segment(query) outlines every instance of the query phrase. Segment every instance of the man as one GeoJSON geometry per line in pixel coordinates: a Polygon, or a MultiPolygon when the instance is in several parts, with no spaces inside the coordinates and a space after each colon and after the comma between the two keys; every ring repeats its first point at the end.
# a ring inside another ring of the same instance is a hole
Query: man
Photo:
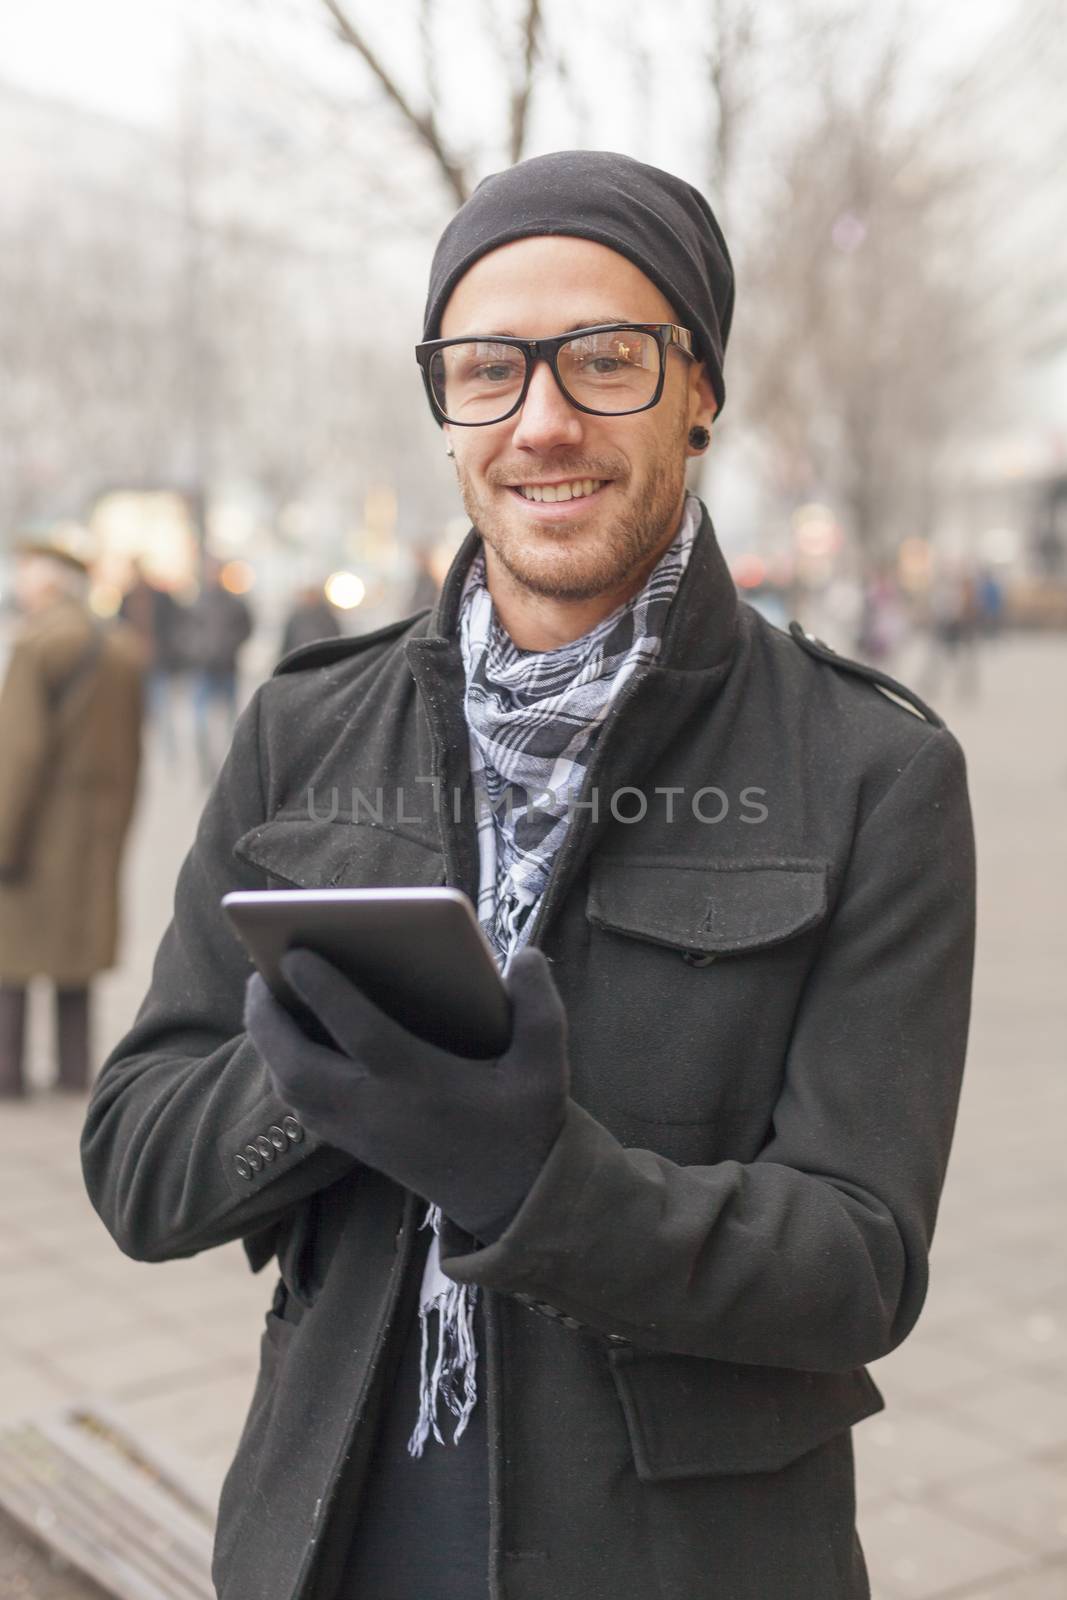
{"type": "Polygon", "coordinates": [[[323,639],[340,637],[343,631],[336,610],[327,599],[322,584],[305,584],[298,592],[286,619],[281,640],[281,658],[304,645],[323,639]]]}
{"type": "Polygon", "coordinates": [[[239,594],[229,591],[222,581],[223,565],[216,557],[205,555],[201,591],[190,608],[187,621],[189,662],[193,670],[192,697],[196,748],[203,783],[211,783],[219,766],[213,727],[217,712],[222,712],[228,737],[236,720],[238,683],[238,656],[253,630],[253,619],[249,606],[239,594]]]}
{"type": "Polygon", "coordinates": [[[27,986],[37,975],[51,979],[55,990],[57,1088],[84,1094],[90,1077],[90,980],[114,963],[117,939],[119,866],[136,790],[140,748],[141,665],[135,637],[125,626],[100,627],[87,609],[88,573],[83,561],[60,545],[29,543],[17,553],[14,590],[24,620],[14,639],[0,702],[0,1098],[20,1098],[25,1092],[24,1062],[27,986]]]}
{"type": "Polygon", "coordinates": [[[135,559],[131,564],[130,583],[120,604],[120,615],[138,633],[145,669],[146,716],[155,726],[168,762],[173,765],[177,752],[173,705],[176,679],[181,668],[180,635],[184,619],[182,608],[172,593],[150,577],[141,561],[135,559]]]}
{"type": "Polygon", "coordinates": [[[221,1499],[214,1574],[223,1599],[646,1600],[855,1600],[869,1593],[855,1527],[850,1426],[882,1405],[862,1365],[897,1345],[917,1320],[963,1063],[972,952],[973,848],[960,749],[933,714],[889,698],[859,669],[740,606],[705,510],[684,489],[720,406],[734,283],[724,240],[702,197],[673,176],[608,153],[555,153],[487,179],[446,230],[434,258],[420,360],[473,526],[431,615],[290,657],[245,715],[179,883],[175,916],[137,1024],[102,1073],[83,1137],[84,1168],[95,1205],[126,1252],[152,1262],[242,1238],[254,1270],[276,1255],[280,1272],[249,1417],[221,1499]],[[273,886],[434,884],[445,880],[473,898],[513,997],[513,1043],[497,1063],[463,1061],[419,1043],[309,951],[287,956],[286,973],[322,1026],[313,1040],[251,979],[216,909],[224,890],[273,886]],[[378,789],[389,800],[383,821],[365,810],[378,789]]]}

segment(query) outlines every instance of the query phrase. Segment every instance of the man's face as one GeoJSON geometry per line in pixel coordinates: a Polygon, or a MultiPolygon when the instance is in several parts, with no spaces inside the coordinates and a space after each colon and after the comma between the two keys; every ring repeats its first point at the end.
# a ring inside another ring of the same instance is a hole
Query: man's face
{"type": "MultiPolygon", "coordinates": [[[[661,401],[648,411],[616,417],[593,416],[575,409],[563,396],[547,363],[537,363],[524,404],[515,416],[490,426],[447,428],[466,511],[485,542],[491,577],[494,558],[524,590],[548,599],[583,601],[632,589],[646,574],[675,533],[682,512],[688,429],[696,422],[709,423],[715,397],[700,365],[671,349],[661,401]],[[599,484],[592,493],[553,503],[524,499],[520,485],[589,484],[599,484]]],[[[511,242],[481,257],[456,285],[442,316],[441,337],[507,335],[525,338],[549,337],[576,328],[616,322],[679,322],[679,318],[657,287],[630,260],[591,240],[545,236],[511,242]]]]}

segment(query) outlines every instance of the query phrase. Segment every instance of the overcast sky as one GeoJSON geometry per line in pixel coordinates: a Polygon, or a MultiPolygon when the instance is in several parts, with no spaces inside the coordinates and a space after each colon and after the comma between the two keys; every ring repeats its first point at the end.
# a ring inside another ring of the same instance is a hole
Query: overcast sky
{"type": "MultiPolygon", "coordinates": [[[[0,80],[139,121],[169,121],[173,110],[176,77],[184,28],[197,19],[208,35],[221,17],[234,15],[234,0],[62,0],[0,0],[0,80]]],[[[1014,7],[1014,0],[912,0],[930,36],[929,57],[935,68],[963,62],[1014,7]]],[[[381,8],[374,7],[374,35],[380,37],[381,8]]],[[[363,0],[353,0],[353,14],[368,14],[363,0]]],[[[315,0],[305,0],[311,17],[320,10],[315,0]]],[[[394,0],[394,5],[413,4],[415,0],[394,0]]]]}

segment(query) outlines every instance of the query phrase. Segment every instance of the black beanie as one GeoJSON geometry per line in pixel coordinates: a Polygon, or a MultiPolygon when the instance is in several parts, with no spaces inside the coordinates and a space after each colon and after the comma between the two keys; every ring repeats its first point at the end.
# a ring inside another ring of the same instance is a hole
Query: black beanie
{"type": "Polygon", "coordinates": [[[538,235],[576,236],[596,241],[627,257],[663,292],[694,336],[695,352],[705,365],[721,410],[725,397],[723,358],[733,312],[734,283],[732,266],[723,234],[706,200],[693,186],[666,172],[617,153],[596,151],[564,151],[533,158],[484,179],[446,227],[433,257],[422,339],[439,338],[441,317],[456,283],[481,256],[510,241],[538,235]]]}

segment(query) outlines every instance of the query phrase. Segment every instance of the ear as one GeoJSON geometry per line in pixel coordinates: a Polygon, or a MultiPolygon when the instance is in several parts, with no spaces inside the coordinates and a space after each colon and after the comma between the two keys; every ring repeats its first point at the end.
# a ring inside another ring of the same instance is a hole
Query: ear
{"type": "Polygon", "coordinates": [[[687,429],[697,425],[702,425],[710,431],[718,406],[714,389],[703,362],[693,362],[691,366],[689,377],[687,423],[687,429]]]}

